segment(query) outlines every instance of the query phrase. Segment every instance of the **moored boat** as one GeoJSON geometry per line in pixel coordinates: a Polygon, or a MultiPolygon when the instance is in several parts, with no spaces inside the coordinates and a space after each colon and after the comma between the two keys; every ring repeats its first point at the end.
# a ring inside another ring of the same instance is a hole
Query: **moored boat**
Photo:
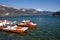
{"type": "Polygon", "coordinates": [[[22,23],[18,24],[18,25],[22,26],[26,26],[32,28],[34,28],[37,24],[30,22],[30,20],[23,20],[22,23]]]}
{"type": "Polygon", "coordinates": [[[19,23],[17,21],[14,21],[13,22],[8,20],[2,20],[2,21],[0,21],[0,29],[2,29],[3,31],[6,31],[6,32],[16,32],[16,33],[22,33],[25,32],[28,28],[35,28],[36,25],[38,24],[33,23],[30,20],[23,20],[22,23],[19,23]],[[14,25],[14,26],[11,26],[11,25],[14,25]],[[8,24],[8,25],[7,24],[8,24]],[[15,24],[15,25],[14,24],[15,24]]]}
{"type": "Polygon", "coordinates": [[[27,27],[19,27],[17,26],[16,28],[12,26],[13,27],[8,27],[10,26],[7,27],[2,29],[3,31],[8,32],[19,33],[23,33],[29,28],[27,27]]]}

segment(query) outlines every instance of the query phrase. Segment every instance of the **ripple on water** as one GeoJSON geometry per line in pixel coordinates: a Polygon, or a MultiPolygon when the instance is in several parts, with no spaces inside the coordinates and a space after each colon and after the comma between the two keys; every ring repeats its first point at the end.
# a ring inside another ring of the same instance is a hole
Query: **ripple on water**
{"type": "MultiPolygon", "coordinates": [[[[35,29],[28,29],[26,33],[23,34],[25,35],[21,35],[18,33],[19,34],[15,33],[8,33],[1,31],[0,32],[0,40],[60,40],[60,17],[50,16],[19,16],[17,17],[4,17],[5,19],[12,20],[12,21],[17,20],[19,22],[21,22],[23,20],[29,19],[33,22],[38,24],[37,25],[35,29]]],[[[1,17],[0,19],[1,21],[1,17]]]]}

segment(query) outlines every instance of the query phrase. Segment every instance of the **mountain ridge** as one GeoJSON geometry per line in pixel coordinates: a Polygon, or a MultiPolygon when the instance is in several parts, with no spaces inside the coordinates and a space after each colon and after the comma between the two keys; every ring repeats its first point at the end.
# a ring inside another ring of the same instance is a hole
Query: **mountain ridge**
{"type": "Polygon", "coordinates": [[[37,10],[33,8],[28,9],[24,8],[18,8],[10,6],[0,4],[0,16],[18,16],[31,15],[50,15],[54,13],[50,11],[43,11],[45,10],[40,11],[42,10],[37,10]]]}

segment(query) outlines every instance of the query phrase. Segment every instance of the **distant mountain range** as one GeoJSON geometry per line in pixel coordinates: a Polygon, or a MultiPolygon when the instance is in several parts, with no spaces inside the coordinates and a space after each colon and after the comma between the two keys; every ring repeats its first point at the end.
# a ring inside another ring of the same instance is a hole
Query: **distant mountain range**
{"type": "Polygon", "coordinates": [[[34,15],[51,15],[55,12],[48,11],[41,10],[43,11],[41,11],[36,9],[30,8],[29,9],[23,8],[18,8],[6,5],[0,4],[0,16],[21,16],[34,15]]]}

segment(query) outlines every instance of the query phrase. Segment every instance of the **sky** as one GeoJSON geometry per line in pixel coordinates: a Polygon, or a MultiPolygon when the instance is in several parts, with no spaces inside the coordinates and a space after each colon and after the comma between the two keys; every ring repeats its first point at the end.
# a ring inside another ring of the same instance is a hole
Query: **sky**
{"type": "Polygon", "coordinates": [[[60,0],[0,0],[0,4],[5,4],[10,6],[14,6],[20,8],[35,8],[48,11],[60,11],[60,0]]]}

